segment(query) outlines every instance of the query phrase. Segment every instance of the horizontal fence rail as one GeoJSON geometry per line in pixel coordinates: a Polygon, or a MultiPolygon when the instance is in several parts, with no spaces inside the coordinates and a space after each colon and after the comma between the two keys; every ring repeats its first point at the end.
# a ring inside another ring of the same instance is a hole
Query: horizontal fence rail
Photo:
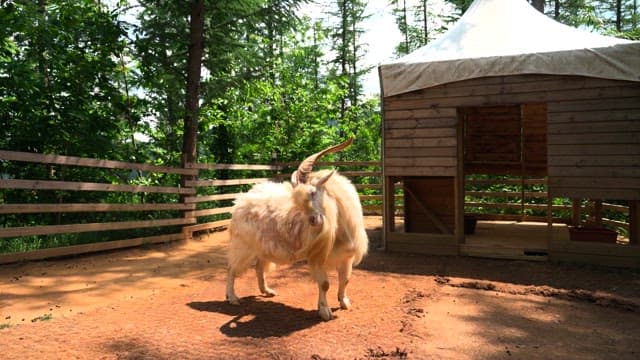
{"type": "MultiPolygon", "coordinates": [[[[624,221],[603,217],[596,220],[594,214],[594,199],[584,199],[580,201],[573,199],[548,199],[547,184],[546,179],[519,178],[499,179],[476,179],[472,177],[465,179],[465,209],[467,214],[486,220],[497,220],[546,221],[550,209],[553,222],[577,225],[584,223],[594,223],[598,221],[615,229],[622,229],[628,232],[629,228],[628,217],[624,221]],[[572,218],[572,213],[576,209],[583,215],[581,219],[572,218]],[[496,187],[502,190],[496,191],[496,187]],[[575,201],[578,201],[577,208],[575,201]]],[[[616,218],[628,216],[630,207],[622,205],[601,202],[602,208],[616,218]]]]}

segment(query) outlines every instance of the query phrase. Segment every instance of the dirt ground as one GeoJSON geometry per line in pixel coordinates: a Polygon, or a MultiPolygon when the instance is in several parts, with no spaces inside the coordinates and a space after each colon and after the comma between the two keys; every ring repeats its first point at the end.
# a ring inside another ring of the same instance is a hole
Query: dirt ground
{"type": "MultiPolygon", "coordinates": [[[[317,290],[302,265],[281,268],[270,274],[271,284],[280,294],[271,298],[259,297],[254,275],[249,272],[237,281],[237,292],[244,300],[241,306],[228,305],[224,300],[226,232],[216,232],[195,240],[56,260],[0,266],[0,359],[447,359],[640,359],[640,271],[566,264],[386,253],[374,250],[378,235],[372,232],[372,250],[363,263],[355,270],[348,289],[353,306],[352,310],[339,310],[335,292],[337,287],[334,273],[331,279],[330,300],[336,318],[324,323],[316,315],[317,290]]],[[[379,219],[367,219],[371,229],[379,226],[379,219]]]]}

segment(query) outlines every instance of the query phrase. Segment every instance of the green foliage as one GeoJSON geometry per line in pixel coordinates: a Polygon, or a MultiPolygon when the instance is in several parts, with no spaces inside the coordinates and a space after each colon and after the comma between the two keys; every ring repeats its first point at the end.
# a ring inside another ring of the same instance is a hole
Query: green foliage
{"type": "Polygon", "coordinates": [[[10,11],[7,4],[2,8],[3,30],[0,34],[3,55],[0,62],[0,100],[0,125],[6,132],[0,140],[0,147],[17,150],[118,158],[118,154],[113,145],[119,141],[119,124],[123,118],[113,109],[121,106],[122,99],[114,81],[118,76],[118,68],[115,60],[124,47],[120,39],[123,33],[114,15],[92,1],[56,1],[39,8],[34,2],[13,2],[10,11]]]}
{"type": "Polygon", "coordinates": [[[48,313],[43,315],[35,317],[36,318],[31,319],[31,322],[43,321],[47,321],[53,319],[53,315],[50,313],[48,313]]]}
{"type": "Polygon", "coordinates": [[[402,35],[404,40],[397,45],[395,49],[395,54],[399,56],[405,55],[425,45],[439,35],[447,30],[448,24],[458,19],[460,17],[453,12],[453,6],[444,6],[439,9],[433,9],[433,4],[427,0],[412,1],[402,0],[393,0],[389,3],[393,7],[392,12],[399,30],[402,35]]]}

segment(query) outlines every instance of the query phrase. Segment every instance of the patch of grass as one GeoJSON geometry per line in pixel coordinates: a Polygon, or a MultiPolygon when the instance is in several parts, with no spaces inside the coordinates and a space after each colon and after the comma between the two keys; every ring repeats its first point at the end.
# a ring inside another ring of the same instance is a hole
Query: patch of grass
{"type": "Polygon", "coordinates": [[[1,330],[12,327],[13,325],[10,323],[0,323],[0,330],[1,330]]]}
{"type": "Polygon", "coordinates": [[[53,317],[51,313],[47,314],[45,314],[31,319],[31,322],[43,321],[47,321],[52,319],[53,317]]]}

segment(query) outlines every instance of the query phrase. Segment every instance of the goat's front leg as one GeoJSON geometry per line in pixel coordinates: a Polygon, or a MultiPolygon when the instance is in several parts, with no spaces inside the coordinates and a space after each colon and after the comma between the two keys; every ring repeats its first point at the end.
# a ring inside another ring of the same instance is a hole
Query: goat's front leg
{"type": "Polygon", "coordinates": [[[318,313],[321,318],[325,321],[331,320],[333,316],[330,308],[328,305],[327,298],[326,296],[329,289],[329,283],[327,273],[326,271],[322,269],[317,268],[312,270],[312,274],[318,285],[319,294],[318,299],[318,313]]]}
{"type": "Polygon", "coordinates": [[[258,258],[255,268],[259,289],[262,294],[269,297],[277,295],[277,293],[266,284],[265,270],[269,268],[271,264],[268,261],[258,258]]]}
{"type": "Polygon", "coordinates": [[[349,309],[351,306],[350,301],[346,293],[346,286],[348,285],[349,281],[352,271],[353,257],[349,257],[340,262],[338,266],[339,287],[338,290],[338,298],[340,305],[341,309],[349,309]]]}
{"type": "Polygon", "coordinates": [[[235,279],[236,275],[236,271],[233,267],[229,267],[228,271],[226,289],[226,298],[228,302],[235,305],[239,305],[240,303],[239,299],[236,294],[234,288],[235,279]]]}

